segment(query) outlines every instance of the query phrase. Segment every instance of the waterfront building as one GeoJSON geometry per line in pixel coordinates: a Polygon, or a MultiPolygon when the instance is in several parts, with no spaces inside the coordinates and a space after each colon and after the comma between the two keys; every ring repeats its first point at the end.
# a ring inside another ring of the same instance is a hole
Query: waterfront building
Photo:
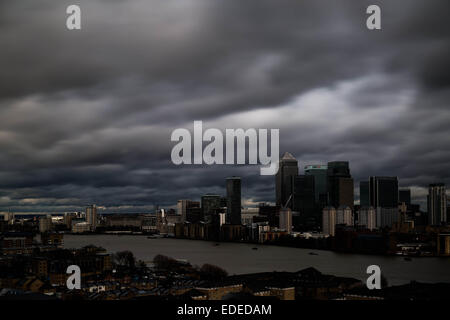
{"type": "Polygon", "coordinates": [[[335,235],[336,223],[336,210],[333,206],[328,206],[323,209],[322,220],[322,226],[323,234],[333,236],[335,235]]]}
{"type": "Polygon", "coordinates": [[[337,209],[336,216],[336,223],[339,224],[343,224],[349,226],[353,226],[354,224],[353,213],[352,209],[348,206],[341,206],[337,209]]]}
{"type": "Polygon", "coordinates": [[[186,212],[188,204],[191,200],[183,199],[177,201],[177,214],[181,216],[182,223],[186,221],[186,212]]]}
{"type": "Polygon", "coordinates": [[[75,233],[83,233],[91,231],[91,226],[89,223],[85,222],[77,222],[79,223],[75,223],[72,227],[72,232],[75,233]]]}
{"type": "Polygon", "coordinates": [[[182,223],[186,222],[190,222],[194,223],[199,221],[202,219],[201,215],[201,211],[200,202],[186,199],[182,199],[184,200],[178,200],[177,205],[177,215],[179,215],[182,223]]]}
{"type": "Polygon", "coordinates": [[[206,217],[211,215],[215,215],[218,214],[221,207],[221,197],[220,195],[210,194],[206,194],[201,197],[201,202],[202,218],[205,222],[206,217]]]}
{"type": "Polygon", "coordinates": [[[132,214],[124,214],[122,215],[116,214],[112,215],[108,215],[106,218],[105,225],[110,228],[120,228],[124,229],[127,228],[131,230],[141,230],[143,224],[144,216],[140,215],[132,214]]]}
{"type": "Polygon", "coordinates": [[[241,224],[246,225],[252,225],[253,221],[253,218],[258,216],[259,214],[259,208],[243,208],[241,214],[241,224]]]}
{"type": "Polygon", "coordinates": [[[250,240],[260,242],[260,236],[262,232],[268,232],[270,231],[270,227],[268,223],[266,222],[256,222],[252,223],[250,230],[250,240]]]}
{"type": "Polygon", "coordinates": [[[97,208],[95,204],[86,207],[86,220],[87,224],[89,224],[92,231],[95,231],[97,226],[97,208]]]}
{"type": "Polygon", "coordinates": [[[239,224],[225,224],[221,226],[220,232],[220,236],[221,240],[226,241],[243,241],[246,233],[246,227],[243,226],[239,224]]]}
{"type": "Polygon", "coordinates": [[[384,227],[392,228],[392,226],[396,223],[400,222],[400,211],[398,207],[392,208],[388,208],[379,207],[375,208],[376,212],[377,228],[386,228],[384,227]]]}
{"type": "Polygon", "coordinates": [[[359,211],[358,218],[358,225],[364,227],[365,227],[370,230],[374,230],[376,227],[376,213],[374,208],[369,206],[370,207],[365,206],[367,207],[361,207],[359,211]]]}
{"type": "Polygon", "coordinates": [[[291,233],[292,231],[292,211],[290,208],[286,207],[287,208],[283,208],[280,210],[279,219],[279,228],[282,230],[286,231],[287,233],[291,233]]]}
{"type": "MultiPolygon", "coordinates": [[[[158,221],[156,214],[147,214],[143,216],[142,222],[142,226],[141,228],[143,232],[152,233],[156,233],[158,229],[157,226],[157,219],[158,221]]],[[[181,220],[181,215],[180,218],[181,220]]]]}

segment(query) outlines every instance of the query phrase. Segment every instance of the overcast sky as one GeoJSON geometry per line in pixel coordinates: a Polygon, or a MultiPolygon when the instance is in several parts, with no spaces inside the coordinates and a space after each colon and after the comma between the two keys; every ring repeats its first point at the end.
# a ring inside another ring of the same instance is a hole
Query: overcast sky
{"type": "Polygon", "coordinates": [[[323,164],[335,160],[348,160],[357,190],[360,181],[371,175],[398,176],[401,187],[411,187],[413,198],[424,203],[428,184],[434,182],[450,183],[450,55],[449,0],[425,1],[245,0],[78,0],[82,13],[82,31],[66,30],[66,8],[72,1],[0,1],[0,211],[78,211],[91,202],[104,207],[109,211],[147,211],[154,205],[173,206],[177,199],[198,199],[204,193],[224,194],[225,178],[231,175],[241,175],[243,197],[247,206],[260,201],[275,201],[274,176],[259,176],[260,166],[175,166],[171,161],[171,132],[177,128],[193,129],[193,120],[202,120],[206,128],[280,128],[280,152],[289,151],[299,160],[300,174],[306,164],[323,164]],[[379,4],[382,10],[382,31],[367,31],[365,10],[369,4],[379,4]]]}

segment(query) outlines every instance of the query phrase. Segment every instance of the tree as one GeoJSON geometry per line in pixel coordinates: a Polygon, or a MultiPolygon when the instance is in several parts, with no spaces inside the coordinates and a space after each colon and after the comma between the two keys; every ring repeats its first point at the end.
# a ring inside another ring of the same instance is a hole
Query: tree
{"type": "Polygon", "coordinates": [[[170,270],[171,270],[175,269],[179,267],[179,262],[174,259],[170,257],[163,255],[159,254],[154,257],[153,261],[157,269],[170,270]]]}
{"type": "Polygon", "coordinates": [[[133,253],[127,250],[125,251],[118,252],[113,255],[113,260],[115,265],[119,267],[129,268],[130,269],[134,269],[136,264],[136,260],[133,253]]]}
{"type": "Polygon", "coordinates": [[[201,275],[205,278],[211,280],[221,280],[229,275],[228,274],[224,269],[223,269],[217,266],[209,264],[205,264],[201,267],[200,271],[201,275]]]}

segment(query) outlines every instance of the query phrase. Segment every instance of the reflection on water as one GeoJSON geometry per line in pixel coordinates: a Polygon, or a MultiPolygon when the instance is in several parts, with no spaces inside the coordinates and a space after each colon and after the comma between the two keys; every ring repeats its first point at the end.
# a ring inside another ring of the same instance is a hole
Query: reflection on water
{"type": "Polygon", "coordinates": [[[103,247],[111,253],[126,250],[131,250],[139,260],[151,261],[155,255],[162,254],[179,259],[186,259],[194,265],[201,265],[205,263],[215,264],[225,269],[231,274],[239,274],[272,271],[297,271],[309,267],[313,267],[324,273],[340,276],[357,278],[362,280],[367,278],[365,271],[368,265],[379,265],[390,285],[404,284],[413,280],[425,282],[450,282],[450,258],[412,258],[412,261],[407,261],[402,257],[343,254],[326,251],[250,244],[230,243],[222,243],[218,245],[214,242],[174,239],[148,239],[144,236],[90,235],[65,235],[65,248],[77,248],[90,244],[103,247]]]}

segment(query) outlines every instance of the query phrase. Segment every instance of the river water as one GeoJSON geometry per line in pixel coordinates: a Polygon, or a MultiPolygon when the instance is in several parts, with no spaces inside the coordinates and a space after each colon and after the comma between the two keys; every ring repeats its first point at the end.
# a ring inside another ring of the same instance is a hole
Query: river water
{"type": "Polygon", "coordinates": [[[408,283],[412,280],[424,282],[450,282],[450,258],[438,258],[432,257],[412,258],[412,261],[407,261],[402,257],[334,253],[336,252],[273,246],[236,243],[222,243],[218,246],[213,242],[166,238],[156,239],[148,239],[144,236],[118,235],[64,235],[64,248],[78,248],[91,244],[103,247],[111,253],[126,250],[132,251],[136,258],[148,262],[152,260],[155,255],[162,254],[178,259],[185,259],[194,265],[201,265],[207,263],[217,265],[228,271],[229,274],[240,274],[273,271],[297,271],[309,267],[313,267],[324,273],[340,276],[351,277],[363,280],[367,278],[366,267],[374,264],[380,266],[382,273],[387,279],[390,285],[395,285],[408,283]],[[318,255],[309,255],[313,251],[318,255]]]}

